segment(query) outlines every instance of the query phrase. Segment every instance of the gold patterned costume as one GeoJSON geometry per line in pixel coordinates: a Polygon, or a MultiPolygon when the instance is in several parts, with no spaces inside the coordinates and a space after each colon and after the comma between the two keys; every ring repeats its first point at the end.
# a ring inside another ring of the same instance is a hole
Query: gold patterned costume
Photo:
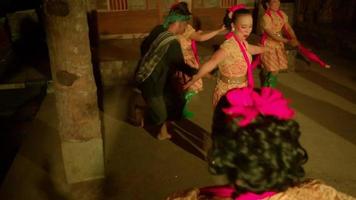
{"type": "MultiPolygon", "coordinates": [[[[268,47],[262,56],[261,61],[264,68],[269,72],[277,72],[281,70],[286,70],[288,67],[288,62],[286,53],[285,48],[283,42],[276,41],[267,35],[267,39],[264,43],[264,47],[268,47]]],[[[268,15],[266,12],[262,18],[262,29],[268,29],[272,31],[275,35],[281,36],[283,27],[288,21],[288,17],[283,11],[279,11],[283,18],[279,14],[275,12],[271,11],[268,15]]]]}
{"type": "MultiPolygon", "coordinates": [[[[213,97],[213,105],[216,106],[222,96],[225,95],[228,90],[235,88],[241,88],[247,86],[247,64],[242,52],[233,36],[232,38],[226,40],[220,47],[226,54],[226,59],[223,60],[218,66],[220,74],[220,78],[217,81],[217,85],[216,85],[213,97]]],[[[246,51],[250,61],[252,60],[252,56],[246,51]]],[[[249,44],[245,43],[245,47],[249,44]]]]}
{"type": "MultiPolygon", "coordinates": [[[[184,33],[178,37],[182,50],[183,55],[186,63],[187,64],[194,68],[197,68],[198,62],[194,54],[194,52],[192,48],[192,41],[190,38],[191,35],[197,31],[192,27],[192,26],[188,24],[186,28],[184,33]]],[[[203,88],[203,84],[202,79],[197,80],[194,84],[188,89],[195,92],[200,92],[203,88]]],[[[182,84],[184,84],[190,80],[190,77],[182,73],[177,74],[180,79],[182,84]]]]}

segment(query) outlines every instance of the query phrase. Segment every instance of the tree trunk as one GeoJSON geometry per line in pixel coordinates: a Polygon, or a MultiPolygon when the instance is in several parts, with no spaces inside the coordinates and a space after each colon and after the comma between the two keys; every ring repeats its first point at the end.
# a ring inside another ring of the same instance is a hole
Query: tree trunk
{"type": "Polygon", "coordinates": [[[87,10],[87,0],[44,0],[44,10],[51,69],[55,89],[56,103],[59,123],[58,130],[62,141],[62,153],[67,176],[67,180],[71,183],[95,178],[102,177],[104,173],[103,148],[101,130],[101,126],[97,101],[97,90],[93,74],[88,33],[87,10]]]}
{"type": "Polygon", "coordinates": [[[56,91],[56,103],[59,121],[59,132],[62,139],[71,141],[74,140],[85,141],[94,138],[101,137],[99,113],[97,105],[97,100],[96,87],[93,75],[89,42],[88,31],[86,8],[85,1],[81,0],[45,0],[45,9],[47,33],[47,39],[51,64],[52,75],[56,91]]]}

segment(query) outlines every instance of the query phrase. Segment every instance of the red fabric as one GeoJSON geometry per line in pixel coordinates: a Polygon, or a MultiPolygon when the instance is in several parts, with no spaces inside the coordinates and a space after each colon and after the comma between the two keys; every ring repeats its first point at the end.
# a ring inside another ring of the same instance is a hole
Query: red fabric
{"type": "Polygon", "coordinates": [[[318,64],[322,67],[325,67],[327,64],[320,59],[316,54],[306,48],[302,45],[299,45],[298,47],[298,51],[303,55],[309,59],[309,60],[318,64]]]}
{"type": "Polygon", "coordinates": [[[240,4],[233,6],[228,9],[229,11],[230,12],[234,12],[241,9],[246,9],[246,6],[243,4],[240,4]]]}
{"type": "Polygon", "coordinates": [[[198,64],[200,64],[199,59],[198,51],[197,47],[196,42],[195,40],[192,40],[191,45],[194,55],[195,58],[198,64]]]}
{"type": "MultiPolygon", "coordinates": [[[[200,194],[207,196],[218,197],[223,198],[227,198],[232,197],[235,191],[235,190],[233,187],[229,186],[214,186],[210,187],[200,188],[200,194]]],[[[277,193],[273,192],[266,192],[261,194],[257,194],[248,192],[249,193],[242,194],[235,198],[235,200],[260,200],[265,199],[274,195],[275,194],[277,193]]]]}

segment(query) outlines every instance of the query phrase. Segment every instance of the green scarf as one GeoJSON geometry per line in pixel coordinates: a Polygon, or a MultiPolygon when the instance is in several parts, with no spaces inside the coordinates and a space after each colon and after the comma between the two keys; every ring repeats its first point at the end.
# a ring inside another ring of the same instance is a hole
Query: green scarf
{"type": "Polygon", "coordinates": [[[182,15],[175,12],[171,12],[165,19],[164,24],[163,22],[163,26],[166,30],[167,29],[169,25],[177,21],[186,21],[190,20],[190,16],[188,15],[182,15]]]}

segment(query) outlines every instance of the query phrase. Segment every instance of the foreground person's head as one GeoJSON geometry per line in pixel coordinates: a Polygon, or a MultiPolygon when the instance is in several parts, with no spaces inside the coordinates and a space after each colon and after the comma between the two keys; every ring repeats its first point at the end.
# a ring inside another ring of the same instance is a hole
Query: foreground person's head
{"type": "Polygon", "coordinates": [[[225,174],[231,184],[235,184],[237,193],[252,192],[259,193],[267,191],[282,191],[295,184],[301,181],[305,174],[303,167],[307,160],[307,154],[303,147],[299,143],[300,132],[298,123],[292,119],[294,114],[293,110],[288,107],[288,103],[279,91],[271,88],[263,88],[257,92],[250,89],[247,88],[243,89],[234,89],[229,91],[220,101],[216,108],[214,115],[212,131],[213,145],[209,153],[209,163],[210,169],[214,174],[225,174]]]}

